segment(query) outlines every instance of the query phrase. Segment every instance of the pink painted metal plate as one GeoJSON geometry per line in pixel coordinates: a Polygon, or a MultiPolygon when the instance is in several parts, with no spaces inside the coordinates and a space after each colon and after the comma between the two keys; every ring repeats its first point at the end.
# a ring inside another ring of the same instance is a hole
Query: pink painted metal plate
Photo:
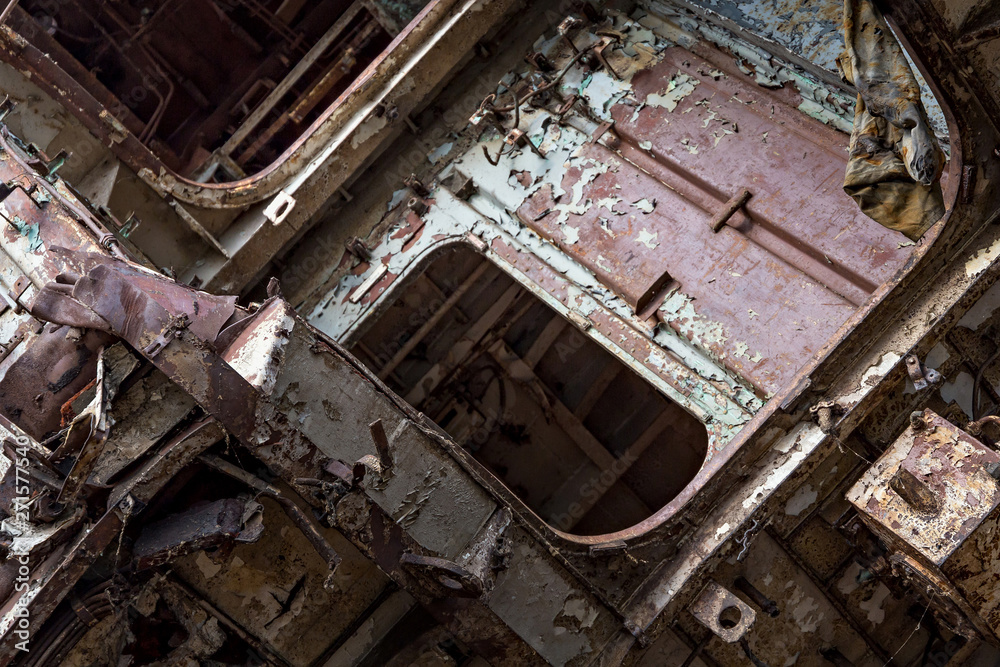
{"type": "Polygon", "coordinates": [[[912,244],[901,234],[882,227],[862,214],[841,188],[847,156],[848,137],[796,109],[803,100],[792,90],[766,90],[733,66],[731,58],[709,52],[712,63],[680,48],[671,48],[659,64],[634,76],[631,96],[610,108],[616,126],[573,158],[561,185],[566,195],[554,198],[550,188],[542,188],[518,210],[522,221],[578,259],[636,310],[662,303],[657,315],[667,324],[753,384],[763,395],[778,391],[829,340],[839,326],[907,261],[912,244]],[[752,197],[715,232],[712,223],[744,188],[752,197]],[[558,210],[569,194],[583,193],[568,212],[558,210]]]}

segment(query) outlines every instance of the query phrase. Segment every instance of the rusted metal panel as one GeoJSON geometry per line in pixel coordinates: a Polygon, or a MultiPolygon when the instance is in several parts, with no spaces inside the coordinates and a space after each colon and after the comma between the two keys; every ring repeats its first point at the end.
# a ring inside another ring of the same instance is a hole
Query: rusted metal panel
{"type": "Polygon", "coordinates": [[[890,549],[890,560],[901,562],[903,574],[938,591],[943,599],[937,604],[946,616],[958,613],[957,624],[967,623],[985,633],[990,642],[1000,642],[1000,613],[996,601],[996,591],[1000,581],[1000,551],[996,546],[1000,530],[1000,486],[994,476],[1000,467],[1000,454],[928,409],[913,416],[911,425],[904,433],[849,491],[847,496],[866,522],[890,549]]]}
{"type": "Polygon", "coordinates": [[[894,543],[931,565],[941,567],[1000,504],[1000,487],[989,471],[1000,465],[999,454],[929,410],[923,413],[915,429],[912,425],[890,448],[847,494],[848,500],[885,535],[889,536],[894,543]]]}
{"type": "Polygon", "coordinates": [[[542,188],[519,209],[520,219],[584,264],[633,306],[642,311],[658,291],[666,301],[661,315],[678,333],[698,342],[733,371],[751,380],[760,391],[771,394],[790,381],[800,367],[826,343],[839,325],[907,260],[909,240],[868,220],[841,190],[847,147],[846,137],[795,110],[797,96],[789,91],[768,92],[755,85],[720,56],[708,61],[680,48],[667,49],[662,62],[633,76],[631,97],[610,107],[614,129],[580,150],[561,183],[542,188]],[[744,189],[751,191],[750,199],[715,234],[711,221],[744,189]],[[555,196],[556,187],[568,195],[555,196]]]}
{"type": "Polygon", "coordinates": [[[138,569],[154,567],[193,552],[221,546],[234,539],[241,532],[245,502],[235,499],[225,499],[195,507],[144,527],[134,547],[134,555],[138,569]]]}

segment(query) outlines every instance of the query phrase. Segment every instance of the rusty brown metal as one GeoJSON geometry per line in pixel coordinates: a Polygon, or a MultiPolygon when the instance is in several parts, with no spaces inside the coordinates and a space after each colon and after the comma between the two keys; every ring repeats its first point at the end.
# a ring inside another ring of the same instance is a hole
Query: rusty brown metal
{"type": "Polygon", "coordinates": [[[9,368],[0,385],[0,412],[19,425],[35,439],[42,440],[59,430],[62,425],[62,405],[93,380],[96,372],[99,350],[114,340],[105,333],[92,330],[82,331],[71,327],[50,325],[43,330],[9,368]]]}
{"type": "Polygon", "coordinates": [[[1000,514],[1000,487],[993,475],[1000,466],[1000,454],[928,409],[889,448],[849,491],[847,497],[871,529],[889,548],[889,561],[898,564],[900,572],[923,583],[932,585],[943,594],[940,604],[958,609],[968,622],[993,641],[1000,637],[1000,615],[993,608],[988,591],[1000,577],[982,565],[992,561],[981,545],[997,540],[997,518],[1000,514]]]}
{"type": "Polygon", "coordinates": [[[741,191],[732,197],[712,220],[710,224],[712,231],[718,233],[724,225],[726,225],[733,215],[750,200],[751,194],[749,190],[745,188],[741,191]]]}
{"type": "Polygon", "coordinates": [[[543,187],[518,210],[522,222],[561,247],[635,308],[673,278],[679,298],[690,298],[692,307],[664,312],[665,321],[679,334],[703,344],[732,371],[752,381],[761,393],[774,393],[787,384],[862,303],[907,260],[907,239],[870,221],[839,188],[846,157],[845,137],[794,109],[799,100],[787,91],[768,92],[749,82],[728,63],[708,53],[668,48],[662,62],[633,76],[633,94],[640,106],[619,103],[611,107],[618,147],[610,150],[606,141],[585,145],[559,185],[562,192],[580,192],[570,204],[556,202],[554,191],[543,187]],[[686,85],[690,93],[671,97],[663,91],[686,85]],[[729,231],[713,234],[720,218],[727,218],[729,231]],[[738,206],[749,183],[756,195],[738,206]],[[539,215],[547,209],[561,214],[539,215]]]}

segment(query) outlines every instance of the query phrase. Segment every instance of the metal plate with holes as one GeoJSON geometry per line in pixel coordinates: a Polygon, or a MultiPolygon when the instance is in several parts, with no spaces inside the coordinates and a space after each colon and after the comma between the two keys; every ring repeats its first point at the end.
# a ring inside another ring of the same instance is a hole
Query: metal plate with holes
{"type": "Polygon", "coordinates": [[[755,621],[756,615],[754,610],[731,592],[712,580],[706,586],[690,608],[691,613],[704,625],[724,641],[728,643],[738,642],[749,630],[755,621]]]}

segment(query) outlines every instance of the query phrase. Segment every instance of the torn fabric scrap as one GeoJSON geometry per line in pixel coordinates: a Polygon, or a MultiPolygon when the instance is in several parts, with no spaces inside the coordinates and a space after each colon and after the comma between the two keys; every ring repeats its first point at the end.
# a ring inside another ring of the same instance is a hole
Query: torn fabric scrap
{"type": "Polygon", "coordinates": [[[845,52],[838,61],[846,81],[853,84],[859,92],[850,147],[850,155],[843,188],[858,204],[864,213],[884,226],[901,232],[915,241],[944,214],[943,196],[939,181],[944,163],[944,156],[931,129],[921,102],[919,86],[900,47],[881,14],[870,0],[845,0],[844,11],[845,52]]]}

